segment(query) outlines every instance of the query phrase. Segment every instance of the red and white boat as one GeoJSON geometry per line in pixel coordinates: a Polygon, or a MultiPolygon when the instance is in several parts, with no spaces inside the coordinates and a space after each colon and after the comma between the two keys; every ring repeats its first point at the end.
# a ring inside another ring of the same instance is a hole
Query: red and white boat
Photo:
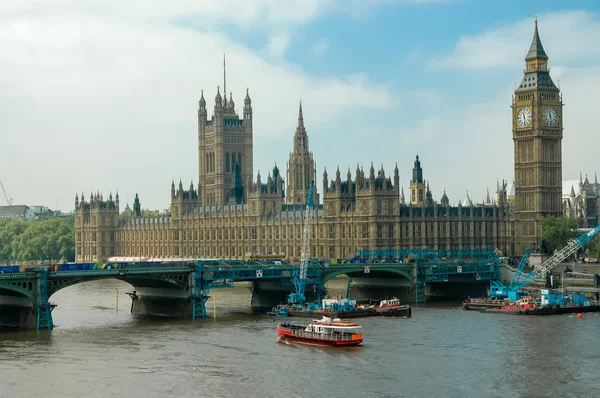
{"type": "Polygon", "coordinates": [[[369,310],[379,315],[386,316],[404,316],[411,317],[411,309],[409,305],[404,304],[404,305],[400,303],[400,300],[395,297],[391,299],[382,300],[378,306],[370,306],[369,310]]]}
{"type": "Polygon", "coordinates": [[[514,314],[518,315],[523,314],[530,314],[530,312],[539,307],[538,303],[536,299],[532,297],[523,297],[517,301],[508,303],[504,305],[500,308],[490,308],[485,310],[486,313],[495,313],[514,314]]]}
{"type": "Polygon", "coordinates": [[[356,346],[362,343],[363,339],[362,334],[359,330],[361,326],[355,323],[342,321],[338,318],[333,319],[325,316],[319,320],[315,320],[307,326],[296,325],[288,322],[279,323],[277,329],[278,335],[280,339],[287,341],[303,344],[334,347],[351,346],[356,346]]]}

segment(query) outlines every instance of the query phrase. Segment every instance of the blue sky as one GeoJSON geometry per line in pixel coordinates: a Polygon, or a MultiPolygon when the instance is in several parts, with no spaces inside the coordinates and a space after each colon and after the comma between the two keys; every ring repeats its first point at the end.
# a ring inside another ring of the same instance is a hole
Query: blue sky
{"type": "Polygon", "coordinates": [[[60,0],[55,2],[6,0],[0,4],[0,127],[4,148],[0,163],[0,177],[16,203],[42,204],[70,211],[75,192],[119,192],[126,202],[139,192],[143,207],[163,209],[168,206],[171,179],[197,182],[196,113],[201,88],[211,109],[217,85],[222,85],[222,53],[228,53],[228,85],[239,108],[246,87],[250,88],[254,110],[254,172],[265,176],[275,163],[285,165],[291,149],[299,98],[303,100],[305,122],[320,177],[326,166],[330,176],[338,165],[342,169],[383,165],[389,173],[398,162],[402,184],[407,188],[414,157],[418,152],[437,201],[445,189],[454,204],[468,194],[475,202],[483,200],[487,188],[494,191],[497,179],[513,180],[510,102],[514,83],[521,80],[525,57],[533,32],[533,16],[538,12],[541,39],[549,55],[552,79],[560,82],[564,101],[563,180],[576,179],[580,170],[593,179],[600,121],[593,87],[600,87],[600,2],[528,1],[422,0],[267,0],[177,1],[60,0]]]}

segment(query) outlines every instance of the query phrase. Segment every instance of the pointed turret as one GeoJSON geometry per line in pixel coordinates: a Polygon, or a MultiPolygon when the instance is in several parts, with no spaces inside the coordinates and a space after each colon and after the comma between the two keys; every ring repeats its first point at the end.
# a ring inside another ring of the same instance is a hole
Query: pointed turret
{"type": "Polygon", "coordinates": [[[139,197],[137,192],[135,196],[134,203],[133,212],[135,217],[140,217],[141,215],[141,207],[139,197]]]}
{"type": "Polygon", "coordinates": [[[573,198],[577,195],[575,195],[575,191],[573,185],[571,186],[570,197],[574,197],[573,198]]]}
{"type": "Polygon", "coordinates": [[[201,97],[199,101],[199,108],[203,109],[206,105],[206,101],[203,94],[203,90],[201,90],[201,97]]]}
{"type": "Polygon", "coordinates": [[[536,16],[535,23],[534,34],[530,48],[525,58],[526,63],[524,76],[519,86],[515,91],[516,93],[529,91],[533,91],[541,89],[549,91],[559,91],[550,77],[548,65],[548,57],[543,47],[539,36],[537,18],[536,16]]]}
{"type": "Polygon", "coordinates": [[[444,187],[444,191],[440,201],[440,204],[443,206],[449,206],[449,199],[446,193],[445,189],[444,187]]]}
{"type": "Polygon", "coordinates": [[[296,153],[303,152],[308,150],[308,136],[305,127],[303,117],[302,104],[300,101],[297,125],[296,131],[294,137],[294,152],[296,153]]]}
{"type": "Polygon", "coordinates": [[[402,186],[401,191],[400,198],[400,202],[403,206],[405,203],[405,196],[404,191],[402,186]]]}
{"type": "Polygon", "coordinates": [[[247,87],[246,91],[246,95],[244,99],[244,120],[247,120],[252,119],[252,112],[251,99],[249,95],[249,90],[247,87]]]}
{"type": "Polygon", "coordinates": [[[525,59],[526,61],[535,60],[548,60],[548,57],[543,47],[539,36],[538,27],[538,20],[536,15],[535,22],[534,35],[532,41],[529,51],[525,59]]]}
{"type": "Polygon", "coordinates": [[[220,88],[218,85],[217,92],[217,93],[215,97],[215,101],[214,110],[215,114],[220,113],[222,109],[222,98],[220,92],[220,88]]]}
{"type": "Polygon", "coordinates": [[[485,203],[487,204],[491,204],[491,199],[490,195],[489,188],[487,188],[487,194],[485,203]]]}

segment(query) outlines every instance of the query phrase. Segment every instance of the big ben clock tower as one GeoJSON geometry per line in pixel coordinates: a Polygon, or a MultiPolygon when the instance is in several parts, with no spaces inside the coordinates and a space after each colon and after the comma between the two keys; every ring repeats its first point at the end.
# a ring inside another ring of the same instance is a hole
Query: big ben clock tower
{"type": "Polygon", "coordinates": [[[530,49],[525,59],[526,63],[523,79],[515,91],[512,102],[515,181],[516,223],[516,231],[517,253],[523,253],[526,247],[539,248],[542,242],[542,231],[541,220],[543,216],[562,216],[561,196],[562,174],[562,156],[561,143],[563,134],[562,101],[560,92],[551,79],[548,66],[548,57],[542,45],[538,31],[538,25],[536,16],[534,34],[530,49]]]}

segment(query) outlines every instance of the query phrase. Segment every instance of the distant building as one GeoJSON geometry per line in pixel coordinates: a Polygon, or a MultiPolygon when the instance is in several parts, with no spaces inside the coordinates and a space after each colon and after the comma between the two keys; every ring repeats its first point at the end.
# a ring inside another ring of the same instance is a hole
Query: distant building
{"type": "Polygon", "coordinates": [[[35,211],[29,207],[25,205],[15,205],[11,206],[0,206],[0,219],[10,218],[11,219],[18,219],[24,221],[31,221],[36,219],[35,211]]]}
{"type": "Polygon", "coordinates": [[[584,181],[580,173],[580,179],[571,181],[563,181],[562,188],[562,196],[563,212],[565,216],[577,219],[579,228],[593,228],[597,226],[599,221],[600,206],[600,202],[597,176],[595,176],[594,183],[589,182],[587,174],[584,181]]]}
{"type": "MultiPolygon", "coordinates": [[[[541,219],[548,215],[561,215],[562,145],[562,95],[549,76],[548,59],[540,40],[536,21],[533,39],[527,56],[523,80],[514,93],[512,104],[515,179],[509,189],[507,181],[498,181],[495,198],[488,191],[482,203],[474,203],[469,196],[454,207],[445,192],[437,203],[424,176],[420,157],[415,158],[407,199],[400,183],[400,172],[397,165],[390,174],[371,165],[366,172],[358,165],[353,176],[349,169],[344,179],[338,167],[332,181],[324,170],[321,184],[315,184],[315,214],[309,251],[311,257],[346,258],[361,250],[420,248],[456,250],[489,247],[509,255],[522,254],[527,247],[541,247],[541,219]]],[[[316,165],[310,148],[301,106],[287,170],[283,175],[276,164],[263,182],[261,174],[253,172],[253,113],[250,96],[246,93],[241,117],[237,114],[232,96],[222,97],[218,88],[212,116],[209,120],[206,101],[202,93],[198,109],[198,133],[199,182],[185,190],[182,182],[171,184],[171,205],[168,214],[149,217],[143,215],[137,193],[131,217],[119,218],[119,197],[110,195],[106,201],[99,192],[75,197],[75,241],[77,262],[103,261],[112,256],[139,257],[189,257],[241,259],[248,253],[284,253],[291,258],[299,258],[301,254],[304,212],[310,181],[316,179],[316,165]]]]}

